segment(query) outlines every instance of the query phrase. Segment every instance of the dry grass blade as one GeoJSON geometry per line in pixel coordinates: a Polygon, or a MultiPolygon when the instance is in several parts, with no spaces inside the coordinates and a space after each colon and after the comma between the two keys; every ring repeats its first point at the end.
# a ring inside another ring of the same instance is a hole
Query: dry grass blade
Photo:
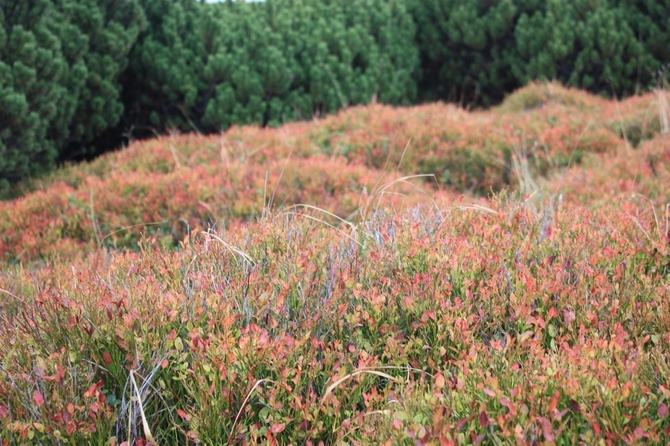
{"type": "Polygon", "coordinates": [[[652,239],[648,231],[645,230],[637,218],[627,213],[627,215],[636,225],[644,234],[648,241],[652,242],[652,239]]]}
{"type": "MultiPolygon", "coordinates": [[[[268,207],[272,208],[272,206],[274,202],[276,193],[278,189],[279,183],[280,183],[282,179],[289,162],[292,156],[294,150],[294,146],[291,146],[291,149],[285,162],[283,166],[274,188],[272,196],[268,207]]],[[[263,207],[265,207],[265,196],[264,199],[263,207]]]]}
{"type": "Polygon", "coordinates": [[[519,189],[523,195],[533,195],[540,189],[533,176],[525,149],[523,152],[515,146],[513,145],[512,156],[513,171],[517,174],[517,179],[519,183],[519,189]]]}
{"type": "Polygon", "coordinates": [[[6,294],[7,295],[20,302],[24,304],[27,304],[25,300],[8,291],[4,289],[0,288],[0,293],[6,294]]]}
{"type": "MultiPolygon", "coordinates": [[[[395,171],[397,175],[401,164],[405,156],[411,142],[412,138],[409,138],[403,151],[395,171]]],[[[381,169],[385,174],[388,173],[388,166],[391,155],[390,150],[385,161],[383,169],[381,169]]],[[[374,186],[372,191],[377,190],[382,180],[381,176],[374,186]]]]}
{"type": "MultiPolygon", "coordinates": [[[[289,207],[288,210],[300,207],[317,211],[328,215],[334,218],[353,229],[355,231],[359,231],[360,229],[355,225],[351,222],[347,220],[342,218],[331,212],[313,205],[303,204],[296,204],[289,207]]],[[[371,234],[365,232],[365,231],[360,230],[367,236],[371,237],[371,234]]]]}
{"type": "Polygon", "coordinates": [[[411,183],[409,180],[419,178],[432,178],[436,180],[435,174],[416,174],[401,177],[384,184],[380,187],[375,187],[371,194],[360,215],[364,217],[368,214],[370,206],[372,205],[374,201],[384,195],[387,190],[396,184],[400,183],[405,184],[409,184],[416,189],[427,195],[432,200],[437,209],[437,205],[429,194],[418,186],[411,183]]]}
{"type": "MultiPolygon", "coordinates": [[[[409,186],[415,190],[425,195],[431,202],[435,209],[440,210],[436,202],[432,196],[424,188],[405,179],[402,178],[395,181],[409,186]]],[[[380,194],[390,194],[385,190],[388,188],[384,188],[380,194]]],[[[433,174],[428,174],[428,176],[435,178],[433,174]]]]}
{"type": "Polygon", "coordinates": [[[254,385],[247,395],[240,408],[237,414],[230,432],[229,437],[229,443],[232,438],[234,434],[236,426],[243,410],[251,396],[258,386],[265,382],[276,383],[269,379],[259,379],[254,385]]]}
{"type": "Polygon", "coordinates": [[[316,221],[325,225],[337,231],[357,244],[361,247],[364,247],[360,242],[350,235],[345,232],[341,229],[323,220],[316,217],[301,213],[288,211],[284,213],[287,215],[292,215],[300,217],[308,218],[308,219],[316,221]]]}
{"type": "Polygon", "coordinates": [[[667,88],[667,81],[664,82],[664,87],[656,89],[654,91],[657,97],[659,108],[659,117],[661,129],[661,133],[664,134],[670,133],[670,105],[666,94],[667,88]]]}
{"type": "Polygon", "coordinates": [[[361,374],[371,374],[375,375],[380,376],[394,382],[401,382],[398,379],[386,373],[380,371],[376,369],[360,369],[349,374],[339,379],[329,386],[324,394],[322,398],[322,402],[331,394],[334,389],[338,387],[341,383],[361,374]]]}
{"type": "Polygon", "coordinates": [[[210,237],[211,237],[221,243],[225,248],[231,252],[240,256],[246,261],[253,266],[257,264],[250,256],[239,249],[231,245],[210,231],[203,233],[210,237]]]}
{"type": "MultiPolygon", "coordinates": [[[[670,204],[666,204],[665,208],[664,225],[660,221],[654,202],[648,198],[640,194],[633,194],[631,198],[639,198],[649,203],[653,215],[655,227],[658,239],[660,241],[669,236],[670,232],[670,204]]],[[[652,241],[651,235],[642,226],[638,219],[629,213],[626,213],[628,217],[632,220],[645,235],[649,241],[652,241]]]]}
{"type": "Polygon", "coordinates": [[[412,138],[410,137],[401,155],[401,157],[396,168],[396,172],[398,171],[403,160],[408,150],[410,144],[412,140],[412,138]]]}
{"type": "Polygon", "coordinates": [[[499,214],[499,212],[485,206],[474,204],[470,204],[468,205],[461,205],[457,206],[458,209],[463,210],[473,210],[480,211],[488,213],[495,215],[499,214]]]}
{"type": "Polygon", "coordinates": [[[379,192],[386,190],[391,187],[395,184],[400,182],[405,183],[412,179],[421,178],[432,178],[436,180],[435,174],[415,174],[401,177],[397,179],[391,181],[385,184],[375,192],[374,190],[372,196],[379,192]]]}
{"type": "Polygon", "coordinates": [[[94,208],[94,197],[93,188],[91,188],[89,192],[90,192],[90,217],[91,223],[93,227],[94,233],[98,246],[101,246],[102,242],[100,234],[100,230],[96,220],[94,208]]]}
{"type": "Polygon", "coordinates": [[[169,223],[169,220],[164,220],[160,221],[147,223],[141,223],[124,227],[112,232],[108,234],[99,241],[98,248],[100,249],[104,241],[108,238],[120,232],[138,227],[146,226],[159,225],[169,223]]]}
{"type": "Polygon", "coordinates": [[[135,371],[131,370],[129,376],[132,384],[135,391],[135,395],[139,409],[142,421],[144,435],[149,443],[153,445],[157,445],[157,444],[152,434],[147,421],[142,403],[142,399],[139,388],[134,377],[134,372],[135,371]]]}
{"type": "MultiPolygon", "coordinates": [[[[591,126],[591,122],[589,122],[584,128],[575,141],[572,149],[564,172],[563,177],[560,188],[561,191],[565,189],[568,173],[572,165],[573,158],[578,146],[581,141],[583,137],[591,126]]],[[[627,145],[628,148],[628,142],[627,145]]]]}

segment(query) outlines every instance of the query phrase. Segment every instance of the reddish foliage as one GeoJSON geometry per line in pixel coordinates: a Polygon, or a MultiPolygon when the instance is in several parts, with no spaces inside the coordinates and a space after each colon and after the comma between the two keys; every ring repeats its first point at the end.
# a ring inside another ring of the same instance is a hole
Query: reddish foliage
{"type": "MultiPolygon", "coordinates": [[[[533,85],[510,97],[500,109],[470,113],[438,103],[404,110],[378,106],[356,108],[317,122],[290,124],[281,129],[234,128],[219,138],[181,136],[134,144],[129,149],[59,174],[61,179],[18,200],[0,205],[0,250],[6,263],[46,259],[29,267],[5,264],[0,274],[2,354],[0,427],[15,443],[98,442],[116,431],[118,443],[147,444],[141,412],[157,442],[316,444],[356,443],[487,444],[504,437],[518,443],[662,443],[669,434],[667,358],[670,344],[670,248],[667,242],[670,165],[667,136],[650,130],[634,149],[616,133],[612,103],[575,91],[533,85]],[[190,227],[173,250],[169,223],[107,235],[127,225],[182,218],[190,227]],[[404,174],[434,171],[447,186],[440,191],[429,182],[399,183],[381,193],[381,186],[404,174]],[[349,220],[347,224],[310,207],[289,207],[297,203],[317,205],[349,220]],[[210,234],[199,231],[222,216],[226,226],[210,234]],[[485,188],[501,189],[512,188],[487,198],[476,197],[485,188]],[[136,248],[135,252],[97,250],[98,245],[136,248]],[[532,169],[539,192],[525,174],[512,166],[532,169]]],[[[620,103],[621,119],[631,121],[654,97],[648,96],[620,103]]]]}

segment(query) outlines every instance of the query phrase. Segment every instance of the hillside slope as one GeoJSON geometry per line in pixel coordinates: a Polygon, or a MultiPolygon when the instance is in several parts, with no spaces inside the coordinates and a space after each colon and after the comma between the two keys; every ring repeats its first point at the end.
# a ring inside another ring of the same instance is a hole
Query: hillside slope
{"type": "MultiPolygon", "coordinates": [[[[28,186],[33,191],[17,201],[0,203],[0,261],[23,262],[55,255],[65,257],[100,247],[134,248],[141,233],[166,235],[177,220],[184,219],[192,229],[227,225],[259,215],[264,208],[302,203],[318,206],[345,218],[361,207],[362,193],[405,175],[435,175],[422,178],[426,186],[450,195],[485,196],[519,184],[519,175],[540,180],[568,172],[573,180],[582,171],[578,168],[585,159],[594,160],[594,166],[629,158],[625,152],[660,132],[659,99],[652,94],[616,103],[551,84],[534,84],[510,96],[500,107],[488,112],[469,113],[449,105],[438,104],[396,109],[379,105],[354,108],[323,120],[285,125],[279,129],[235,128],[217,137],[177,135],[132,144],[129,148],[103,157],[91,163],[70,167],[28,186]]],[[[636,181],[644,183],[648,177],[644,171],[636,181]]],[[[646,146],[637,154],[655,150],[646,146]]]]}
{"type": "Polygon", "coordinates": [[[27,186],[24,197],[0,204],[0,428],[0,439],[11,444],[222,444],[418,444],[657,443],[669,441],[670,349],[670,150],[664,92],[613,102],[552,84],[533,84],[511,95],[498,109],[473,113],[440,103],[398,110],[377,105],[352,109],[319,121],[289,124],[278,129],[234,128],[218,137],[177,135],[141,142],[87,164],[70,167],[27,186]]]}

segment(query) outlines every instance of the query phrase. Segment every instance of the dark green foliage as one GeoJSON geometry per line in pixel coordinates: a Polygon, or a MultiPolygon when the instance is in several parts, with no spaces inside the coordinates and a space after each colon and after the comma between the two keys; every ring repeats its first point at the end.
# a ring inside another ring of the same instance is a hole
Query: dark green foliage
{"type": "Polygon", "coordinates": [[[49,136],[49,124],[63,122],[63,114],[68,114],[56,104],[68,104],[68,89],[64,81],[70,69],[61,50],[60,40],[43,17],[52,8],[48,0],[34,1],[16,0],[3,3],[0,14],[0,194],[7,190],[9,183],[29,174],[35,174],[52,165],[57,156],[57,145],[49,136]]]}
{"type": "Polygon", "coordinates": [[[541,1],[489,0],[462,1],[458,0],[410,0],[411,10],[417,24],[418,32],[417,38],[421,53],[424,76],[422,91],[430,99],[440,98],[467,103],[474,100],[485,103],[491,103],[501,100],[504,94],[518,87],[519,83],[511,71],[509,63],[514,58],[515,48],[514,28],[520,14],[525,11],[540,8],[541,1]]]}
{"type": "Polygon", "coordinates": [[[172,127],[187,130],[218,131],[235,124],[277,125],[287,121],[335,111],[345,106],[366,103],[374,99],[391,104],[410,104],[416,97],[416,80],[419,73],[418,52],[413,43],[414,25],[400,0],[373,0],[354,2],[345,0],[313,1],[291,0],[251,4],[240,2],[212,5],[197,4],[186,0],[168,2],[145,1],[150,26],[133,51],[133,61],[126,77],[132,113],[129,124],[141,129],[151,126],[160,131],[172,127]]]}
{"type": "Polygon", "coordinates": [[[422,90],[427,98],[439,98],[487,105],[498,101],[511,91],[535,79],[557,80],[565,84],[600,93],[621,95],[634,93],[641,86],[650,86],[662,64],[670,62],[670,43],[667,18],[670,11],[669,1],[583,0],[477,0],[466,2],[455,0],[411,0],[411,10],[419,29],[418,36],[424,74],[422,90]]]}
{"type": "Polygon", "coordinates": [[[115,2],[96,0],[6,0],[0,3],[0,194],[5,193],[9,184],[28,175],[39,174],[52,168],[57,160],[75,157],[104,130],[117,123],[123,110],[120,98],[120,86],[117,81],[118,75],[125,65],[127,55],[142,23],[142,12],[134,0],[119,0],[115,2]]]}
{"type": "Polygon", "coordinates": [[[615,0],[615,4],[621,9],[632,31],[636,41],[642,45],[644,50],[640,58],[635,79],[644,87],[655,86],[653,82],[658,80],[659,73],[667,79],[670,60],[670,0],[615,0]]]}
{"type": "Polygon", "coordinates": [[[516,42],[520,57],[510,66],[519,82],[523,84],[535,79],[555,79],[565,84],[604,94],[634,92],[638,81],[636,74],[643,51],[642,45],[636,40],[622,9],[616,8],[604,1],[578,0],[567,2],[559,0],[548,0],[543,9],[521,15],[515,29],[516,42]]]}
{"type": "Polygon", "coordinates": [[[127,106],[126,125],[132,125],[134,130],[145,131],[149,129],[163,130],[166,128],[175,127],[190,131],[194,130],[188,122],[197,117],[191,115],[199,109],[202,114],[203,106],[197,101],[202,101],[207,86],[203,75],[204,67],[213,44],[214,36],[210,30],[205,28],[205,15],[201,5],[191,0],[140,0],[147,20],[147,28],[139,37],[132,51],[130,65],[123,77],[124,101],[127,106]]]}
{"type": "Polygon", "coordinates": [[[231,0],[216,5],[192,0],[0,0],[0,197],[6,193],[8,185],[28,176],[46,172],[58,162],[86,158],[119,146],[123,136],[142,137],[169,130],[216,132],[235,124],[277,125],[288,121],[326,114],[347,106],[377,101],[390,104],[410,104],[420,100],[440,99],[489,106],[533,79],[547,79],[605,94],[626,95],[655,85],[659,77],[667,76],[670,59],[670,0],[267,0],[259,4],[231,0]]]}
{"type": "MultiPolygon", "coordinates": [[[[83,78],[72,79],[83,84],[76,99],[77,106],[72,120],[69,126],[69,135],[65,143],[61,158],[75,157],[82,154],[67,149],[72,143],[76,146],[89,143],[100,136],[103,131],[117,124],[124,109],[121,99],[121,87],[119,76],[127,66],[129,53],[144,23],[144,16],[137,0],[119,0],[115,1],[97,0],[87,0],[65,1],[55,1],[61,11],[63,19],[72,23],[71,32],[88,41],[82,57],[85,66],[82,70],[83,78]]],[[[67,43],[71,37],[63,34],[62,41],[67,43]]],[[[88,149],[83,145],[83,154],[88,150],[95,150],[100,148],[88,149]]]]}

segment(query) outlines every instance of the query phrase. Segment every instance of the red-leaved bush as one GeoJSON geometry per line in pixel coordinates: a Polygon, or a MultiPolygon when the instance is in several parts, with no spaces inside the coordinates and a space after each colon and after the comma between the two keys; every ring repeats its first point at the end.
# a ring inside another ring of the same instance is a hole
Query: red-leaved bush
{"type": "Polygon", "coordinates": [[[0,444],[464,444],[659,444],[670,440],[670,189],[670,142],[663,124],[658,93],[616,103],[551,84],[533,84],[510,96],[497,110],[468,112],[441,103],[399,110],[380,106],[359,107],[316,122],[290,124],[278,129],[234,128],[219,137],[184,135],[133,143],[129,148],[25,186],[26,196],[0,205],[0,444]],[[185,224],[187,232],[176,238],[175,223],[185,224]]]}

